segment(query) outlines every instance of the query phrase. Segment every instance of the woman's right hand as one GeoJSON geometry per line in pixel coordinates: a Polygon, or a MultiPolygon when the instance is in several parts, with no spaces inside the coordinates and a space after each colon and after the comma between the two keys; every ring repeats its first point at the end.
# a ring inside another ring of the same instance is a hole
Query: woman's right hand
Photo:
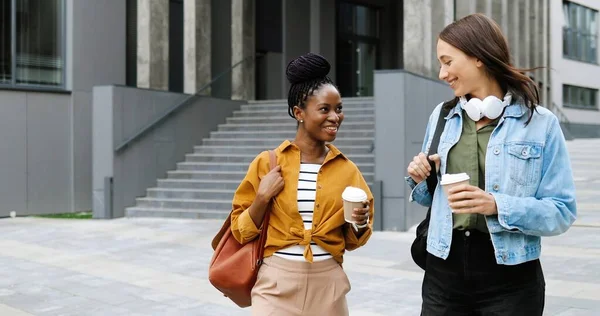
{"type": "MultiPolygon", "coordinates": [[[[431,171],[431,167],[426,155],[422,152],[416,156],[415,155],[413,159],[409,164],[407,168],[408,175],[418,184],[424,180],[428,177],[431,171]]],[[[440,158],[438,154],[429,156],[430,160],[434,161],[436,165],[436,169],[439,170],[440,162],[440,158]]]]}
{"type": "Polygon", "coordinates": [[[260,182],[257,194],[257,198],[261,199],[265,203],[269,202],[272,198],[282,191],[284,186],[284,182],[281,173],[281,167],[278,165],[263,177],[260,182]]]}

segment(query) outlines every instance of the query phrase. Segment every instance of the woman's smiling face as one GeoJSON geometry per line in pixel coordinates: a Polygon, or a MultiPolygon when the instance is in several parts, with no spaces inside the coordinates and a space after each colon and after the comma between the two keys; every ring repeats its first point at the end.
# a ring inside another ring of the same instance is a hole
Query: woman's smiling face
{"type": "Polygon", "coordinates": [[[298,120],[302,120],[301,126],[314,141],[332,142],[336,137],[344,117],[342,110],[342,102],[340,94],[336,87],[330,84],[325,84],[314,90],[312,95],[307,98],[304,109],[300,109],[297,105],[294,109],[295,115],[298,120]]]}
{"type": "Polygon", "coordinates": [[[442,40],[438,40],[437,47],[437,53],[438,59],[441,65],[439,75],[439,79],[447,82],[454,91],[455,96],[464,96],[478,90],[485,78],[483,63],[475,58],[467,55],[462,51],[442,40]]]}

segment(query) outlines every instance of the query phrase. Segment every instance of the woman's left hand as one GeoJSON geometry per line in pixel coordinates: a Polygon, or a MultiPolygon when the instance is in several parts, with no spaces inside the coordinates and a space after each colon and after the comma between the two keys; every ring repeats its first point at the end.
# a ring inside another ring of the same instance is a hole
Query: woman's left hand
{"type": "Polygon", "coordinates": [[[369,204],[371,204],[367,201],[363,202],[364,207],[362,208],[354,208],[352,215],[357,225],[363,225],[367,223],[369,219],[369,204]]]}
{"type": "Polygon", "coordinates": [[[482,190],[478,187],[470,185],[460,185],[449,189],[448,196],[449,205],[453,213],[458,214],[473,214],[492,215],[497,214],[497,205],[494,196],[482,190]]]}

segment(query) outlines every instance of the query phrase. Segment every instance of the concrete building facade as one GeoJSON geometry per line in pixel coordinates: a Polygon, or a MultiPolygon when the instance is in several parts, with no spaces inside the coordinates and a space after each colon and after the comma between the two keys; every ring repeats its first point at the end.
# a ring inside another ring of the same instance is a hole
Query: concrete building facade
{"type": "Polygon", "coordinates": [[[598,122],[598,81],[597,18],[598,2],[593,0],[579,0],[571,2],[591,10],[575,8],[573,12],[586,12],[581,24],[557,24],[553,20],[567,21],[563,13],[572,7],[560,0],[196,0],[0,0],[0,195],[0,217],[16,210],[20,215],[90,210],[92,206],[92,108],[94,87],[113,85],[185,95],[198,93],[218,98],[242,100],[282,99],[286,96],[288,87],[284,69],[290,60],[309,51],[323,54],[332,64],[331,75],[344,97],[369,97],[374,95],[374,71],[399,68],[427,78],[437,78],[438,64],[435,51],[437,35],[448,23],[472,13],[481,12],[493,17],[501,26],[508,37],[516,65],[521,68],[544,67],[527,73],[542,87],[542,105],[556,105],[571,122],[593,124],[598,122]],[[570,50],[563,54],[562,33],[586,38],[588,49],[583,57],[570,50]],[[581,109],[563,101],[565,94],[595,103],[595,107],[581,109]]]}
{"type": "Polygon", "coordinates": [[[598,35],[600,31],[599,13],[600,7],[600,1],[592,0],[577,0],[575,1],[551,1],[550,18],[552,22],[550,27],[551,39],[551,54],[552,102],[568,120],[568,128],[575,136],[586,137],[600,137],[600,67],[599,63],[600,57],[598,46],[598,35]]]}
{"type": "Polygon", "coordinates": [[[147,0],[130,0],[138,6],[137,16],[138,38],[137,66],[138,86],[162,89],[172,85],[164,84],[178,69],[166,70],[178,56],[168,56],[166,46],[181,45],[184,52],[183,72],[175,75],[183,78],[186,93],[190,93],[200,87],[192,82],[205,82],[237,62],[248,60],[243,67],[237,67],[229,79],[215,85],[215,96],[230,96],[241,99],[280,99],[285,97],[288,87],[285,77],[285,67],[292,58],[310,51],[322,54],[332,63],[331,75],[345,97],[373,96],[373,71],[381,69],[403,69],[428,77],[437,78],[439,66],[436,57],[437,34],[448,24],[471,13],[479,12],[487,14],[499,23],[509,38],[515,65],[522,68],[547,67],[542,70],[529,72],[541,86],[549,81],[549,2],[541,0],[466,0],[462,1],[448,0],[437,1],[407,0],[314,0],[306,1],[284,0],[233,0],[229,1],[183,0],[184,41],[167,38],[168,28],[174,26],[163,21],[173,21],[169,16],[178,12],[166,10],[166,5],[149,4],[147,0]],[[149,31],[157,34],[148,36],[149,31]]]}
{"type": "Polygon", "coordinates": [[[92,183],[92,91],[94,86],[108,84],[125,84],[126,5],[124,1],[101,0],[1,0],[0,8],[0,128],[0,216],[7,216],[13,210],[17,215],[71,212],[91,209],[92,183]]]}

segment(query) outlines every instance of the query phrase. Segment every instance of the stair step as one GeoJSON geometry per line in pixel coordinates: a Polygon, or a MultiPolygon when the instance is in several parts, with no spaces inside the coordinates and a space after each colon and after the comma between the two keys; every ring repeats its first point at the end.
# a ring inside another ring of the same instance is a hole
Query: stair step
{"type": "MultiPolygon", "coordinates": [[[[276,132],[274,131],[266,131],[263,130],[259,131],[218,131],[210,133],[210,139],[224,139],[233,138],[237,139],[260,138],[293,139],[296,135],[296,131],[294,130],[276,132]]],[[[375,131],[372,129],[359,130],[353,129],[346,129],[343,123],[337,136],[336,140],[358,137],[363,138],[368,137],[372,139],[374,138],[375,131]]]]}
{"type": "MultiPolygon", "coordinates": [[[[287,103],[284,104],[244,104],[240,106],[240,111],[270,111],[275,112],[280,111],[283,109],[286,114],[288,109],[287,103]]],[[[372,102],[350,103],[343,102],[343,111],[352,111],[365,109],[370,110],[374,110],[376,105],[372,102]]]]}
{"type": "MultiPolygon", "coordinates": [[[[214,172],[221,171],[226,171],[235,172],[233,171],[247,172],[249,164],[248,163],[228,162],[183,162],[177,164],[177,171],[210,171],[214,172]]],[[[374,172],[374,163],[363,163],[358,166],[362,172],[374,172]]]]}
{"type": "Polygon", "coordinates": [[[173,189],[213,189],[232,190],[236,190],[240,183],[240,181],[236,180],[224,180],[212,179],[208,180],[200,179],[158,179],[158,188],[173,189]]]}
{"type": "MultiPolygon", "coordinates": [[[[197,190],[208,189],[213,189],[230,190],[235,192],[237,189],[241,181],[233,180],[213,180],[191,179],[158,179],[158,188],[151,188],[154,189],[193,189],[197,190]]],[[[371,185],[372,181],[367,183],[371,185]]]]}
{"type": "MultiPolygon", "coordinates": [[[[245,171],[209,171],[205,170],[199,171],[190,171],[188,170],[184,171],[178,170],[173,171],[168,171],[168,179],[202,179],[207,180],[211,179],[224,180],[237,180],[239,184],[242,180],[247,172],[245,171]]],[[[374,163],[364,167],[362,165],[358,167],[362,171],[363,176],[367,182],[373,182],[374,173],[371,171],[365,171],[362,169],[370,170],[374,169],[374,163]]]]}
{"type": "Polygon", "coordinates": [[[184,170],[186,171],[177,170],[172,171],[167,172],[169,179],[202,179],[207,180],[211,179],[226,180],[235,180],[239,182],[245,177],[246,171],[206,171],[208,170],[200,171],[192,171],[184,170]]]}
{"type": "MultiPolygon", "coordinates": [[[[231,153],[242,154],[250,154],[257,155],[263,151],[270,149],[276,148],[281,142],[281,141],[276,145],[272,146],[258,145],[251,146],[247,145],[236,146],[226,145],[212,145],[194,146],[194,153],[197,154],[209,153],[216,154],[227,154],[231,153]]],[[[368,145],[354,146],[356,145],[348,146],[339,146],[335,145],[346,155],[358,154],[367,154],[372,153],[373,145],[368,145]]]]}
{"type": "Polygon", "coordinates": [[[147,197],[152,198],[177,199],[192,200],[207,200],[211,199],[220,200],[232,200],[235,192],[235,190],[216,189],[202,189],[160,188],[152,188],[147,190],[147,197]]]}
{"type": "Polygon", "coordinates": [[[154,217],[171,218],[194,219],[226,219],[231,210],[206,210],[188,209],[166,208],[140,207],[131,207],[126,209],[126,217],[154,217]]]}
{"type": "MultiPolygon", "coordinates": [[[[241,105],[241,110],[246,111],[251,111],[256,110],[263,111],[270,110],[279,112],[281,116],[281,114],[287,114],[287,107],[288,109],[287,103],[283,104],[251,104],[241,105]]],[[[366,102],[360,103],[348,103],[344,102],[343,107],[343,111],[346,111],[350,109],[358,109],[358,108],[374,110],[375,108],[374,104],[366,102]]]]}
{"type": "MultiPolygon", "coordinates": [[[[249,164],[257,155],[251,154],[235,154],[205,153],[200,154],[186,154],[186,162],[232,162],[245,163],[249,164]]],[[[346,156],[357,164],[361,163],[370,162],[374,162],[374,154],[350,154],[346,156]]]]}
{"type": "MultiPolygon", "coordinates": [[[[270,139],[266,138],[258,139],[212,139],[208,138],[203,140],[203,145],[216,146],[263,146],[263,148],[272,148],[276,147],[281,144],[282,140],[280,139],[270,139]]],[[[372,146],[374,141],[372,137],[368,137],[362,138],[354,137],[356,138],[351,138],[336,140],[334,143],[336,147],[351,146],[372,146]]]]}
{"type": "MultiPolygon", "coordinates": [[[[234,123],[220,124],[218,127],[218,131],[245,131],[249,132],[256,131],[271,131],[275,132],[288,131],[296,131],[297,125],[295,121],[292,118],[288,117],[287,122],[279,123],[274,122],[260,123],[255,122],[249,123],[234,123]]],[[[375,126],[373,121],[362,121],[352,122],[343,121],[340,131],[348,129],[363,130],[367,129],[374,130],[375,126]]]]}
{"type": "MultiPolygon", "coordinates": [[[[227,123],[241,124],[250,123],[256,124],[271,123],[284,123],[291,122],[295,124],[296,121],[288,115],[285,116],[281,115],[280,116],[264,117],[265,116],[253,117],[230,117],[226,119],[227,123]]],[[[360,122],[369,121],[373,122],[375,118],[374,115],[358,115],[356,116],[347,116],[344,118],[344,122],[360,122]]]]}
{"type": "Polygon", "coordinates": [[[249,164],[242,162],[182,162],[177,164],[177,170],[182,171],[204,171],[202,170],[211,171],[240,171],[247,172],[249,164]]]}
{"type": "MultiPolygon", "coordinates": [[[[275,117],[280,116],[287,111],[287,107],[285,108],[257,108],[248,107],[246,108],[242,108],[242,110],[237,110],[233,112],[233,117],[275,117]]],[[[372,115],[374,115],[375,110],[374,106],[369,107],[363,106],[357,107],[344,106],[343,109],[345,116],[372,115]]]]}
{"type": "MultiPolygon", "coordinates": [[[[250,100],[248,101],[248,105],[285,105],[287,108],[287,99],[273,99],[271,100],[250,100]]],[[[346,104],[352,104],[373,103],[374,101],[374,97],[347,97],[343,98],[343,103],[346,104]]]]}
{"type": "MultiPolygon", "coordinates": [[[[203,145],[194,147],[194,152],[186,155],[185,161],[177,163],[177,170],[169,171],[166,179],[159,179],[157,187],[148,189],[146,197],[136,199],[136,206],[125,209],[128,217],[156,217],[218,219],[225,219],[231,211],[232,199],[250,164],[260,152],[279,146],[283,140],[295,138],[297,125],[295,121],[287,115],[287,100],[274,100],[272,101],[251,101],[227,119],[226,124],[220,124],[217,131],[211,132],[211,137],[203,140],[203,145]]],[[[333,144],[358,165],[367,183],[374,183],[374,157],[373,153],[375,105],[372,97],[344,99],[344,111],[346,115],[337,139],[333,144]]]]}
{"type": "Polygon", "coordinates": [[[179,199],[157,198],[150,198],[146,197],[136,199],[137,203],[137,207],[144,208],[155,208],[178,209],[191,209],[207,211],[224,210],[224,211],[231,210],[232,204],[231,198],[227,200],[197,199],[179,199]]]}

